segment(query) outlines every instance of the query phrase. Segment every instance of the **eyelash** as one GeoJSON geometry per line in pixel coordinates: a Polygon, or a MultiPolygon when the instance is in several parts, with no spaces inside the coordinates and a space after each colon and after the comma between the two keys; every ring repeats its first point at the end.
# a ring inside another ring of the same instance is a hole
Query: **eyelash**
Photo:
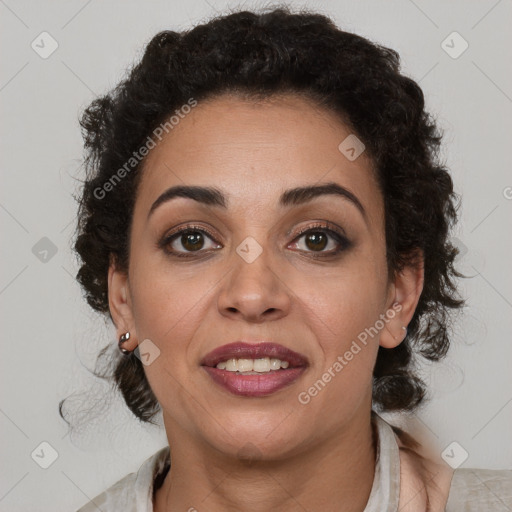
{"type": "Polygon", "coordinates": [[[299,232],[295,234],[294,242],[298,239],[309,233],[315,232],[326,233],[338,243],[340,247],[334,250],[326,252],[305,251],[311,254],[311,257],[319,259],[322,258],[332,257],[336,256],[350,247],[351,243],[343,233],[331,223],[327,222],[324,224],[319,223],[311,225],[299,230],[299,232]]]}
{"type": "MultiPolygon", "coordinates": [[[[333,225],[328,222],[324,224],[314,224],[300,230],[294,237],[293,242],[305,235],[311,232],[316,232],[326,233],[336,241],[341,246],[337,249],[326,252],[304,251],[311,254],[311,257],[318,259],[335,256],[347,249],[351,246],[351,242],[333,225]]],[[[182,253],[172,251],[167,248],[175,239],[184,234],[199,233],[205,234],[215,242],[218,243],[213,234],[203,227],[192,225],[188,225],[170,234],[163,237],[158,243],[158,247],[170,256],[181,258],[189,258],[194,257],[194,252],[201,253],[202,249],[198,251],[190,251],[182,253]]]]}

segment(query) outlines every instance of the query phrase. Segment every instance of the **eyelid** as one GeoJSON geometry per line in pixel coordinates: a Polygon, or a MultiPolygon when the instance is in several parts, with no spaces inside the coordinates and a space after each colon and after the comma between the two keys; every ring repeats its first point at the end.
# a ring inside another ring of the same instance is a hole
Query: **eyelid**
{"type": "Polygon", "coordinates": [[[337,257],[346,250],[352,247],[353,243],[349,239],[346,234],[344,229],[328,221],[316,221],[314,225],[309,225],[301,229],[296,234],[291,244],[298,243],[298,240],[308,233],[320,232],[327,233],[328,236],[336,242],[339,247],[337,249],[326,251],[305,251],[299,250],[300,254],[306,253],[310,257],[317,259],[337,257]]]}
{"type": "Polygon", "coordinates": [[[187,231],[197,231],[204,232],[208,234],[210,238],[217,242],[216,237],[209,229],[203,226],[192,224],[187,224],[176,229],[171,231],[164,236],[164,238],[169,238],[187,231]]]}
{"type": "MultiPolygon", "coordinates": [[[[310,224],[296,232],[293,239],[290,243],[294,243],[305,234],[310,232],[321,231],[325,232],[339,244],[343,247],[338,249],[324,252],[304,251],[316,257],[324,257],[333,256],[338,254],[352,245],[343,229],[330,221],[314,221],[310,224]]],[[[186,232],[200,232],[205,234],[214,242],[219,244],[216,236],[206,227],[194,224],[187,224],[174,229],[164,235],[157,244],[158,248],[172,256],[185,257],[193,257],[195,253],[200,254],[211,253],[212,249],[209,250],[201,249],[197,251],[170,251],[165,248],[176,238],[186,232]]]]}
{"type": "Polygon", "coordinates": [[[312,230],[318,229],[326,231],[331,231],[344,238],[347,238],[345,231],[340,227],[328,221],[313,221],[314,223],[313,225],[309,225],[306,227],[302,228],[295,234],[295,238],[296,238],[312,230]]]}
{"type": "MultiPolygon", "coordinates": [[[[199,232],[207,234],[209,238],[216,243],[219,243],[216,236],[206,227],[194,224],[188,224],[176,228],[164,234],[157,243],[157,247],[167,253],[171,255],[182,254],[189,254],[193,255],[195,251],[183,252],[178,252],[168,251],[166,248],[175,238],[187,232],[199,232]]],[[[202,250],[196,252],[201,253],[207,252],[203,250],[202,250]]]]}

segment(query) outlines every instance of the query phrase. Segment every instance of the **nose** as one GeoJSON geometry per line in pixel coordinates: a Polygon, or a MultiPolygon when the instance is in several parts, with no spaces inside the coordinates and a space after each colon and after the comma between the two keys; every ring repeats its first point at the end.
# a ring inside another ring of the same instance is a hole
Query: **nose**
{"type": "Polygon", "coordinates": [[[228,273],[218,296],[218,309],[221,314],[234,319],[238,318],[253,323],[261,323],[267,321],[280,319],[288,314],[291,302],[290,297],[291,290],[285,285],[283,273],[279,273],[278,263],[273,265],[267,251],[263,251],[254,261],[246,260],[237,253],[234,253],[232,270],[228,273]]]}

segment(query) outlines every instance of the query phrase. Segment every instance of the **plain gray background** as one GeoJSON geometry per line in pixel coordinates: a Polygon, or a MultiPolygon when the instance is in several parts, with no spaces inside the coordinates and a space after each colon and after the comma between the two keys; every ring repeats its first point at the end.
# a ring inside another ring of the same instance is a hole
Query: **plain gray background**
{"type": "MultiPolygon", "coordinates": [[[[1,452],[0,511],[73,511],[127,474],[138,469],[141,462],[167,443],[164,430],[139,425],[116,395],[86,372],[99,349],[109,342],[116,343],[114,330],[88,309],[74,276],[78,267],[70,249],[76,206],[72,196],[79,185],[82,142],[77,119],[82,109],[97,95],[106,92],[122,78],[127,67],[140,57],[145,43],[160,29],[182,30],[243,3],[220,0],[138,1],[59,0],[51,2],[0,0],[2,64],[0,81],[2,186],[0,194],[0,222],[3,242],[0,293],[2,339],[0,421],[2,436],[1,452]],[[59,400],[75,392],[76,420],[89,420],[70,435],[57,410],[59,400]],[[31,47],[32,42],[51,50],[51,40],[41,32],[48,32],[59,47],[45,59],[31,47]],[[47,470],[39,466],[50,462],[54,448],[57,457],[47,470]]],[[[413,416],[392,419],[421,429],[443,449],[455,440],[469,455],[462,467],[508,468],[512,467],[512,385],[510,365],[512,358],[512,278],[510,273],[512,190],[510,163],[512,111],[510,0],[452,1],[319,1],[291,2],[291,6],[305,6],[332,16],[339,26],[399,51],[405,73],[421,83],[428,106],[445,132],[443,157],[452,171],[457,191],[463,195],[460,225],[454,234],[462,250],[461,269],[473,277],[461,283],[461,291],[468,299],[468,309],[458,321],[452,349],[444,362],[422,368],[434,398],[413,416]]],[[[243,6],[275,5],[246,1],[243,6]]]]}

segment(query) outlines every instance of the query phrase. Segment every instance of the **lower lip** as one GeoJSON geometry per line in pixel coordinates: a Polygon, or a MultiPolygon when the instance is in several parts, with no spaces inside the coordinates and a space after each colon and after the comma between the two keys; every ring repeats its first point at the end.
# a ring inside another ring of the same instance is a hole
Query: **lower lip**
{"type": "Polygon", "coordinates": [[[233,394],[240,396],[255,397],[260,397],[270,395],[291,384],[298,379],[305,369],[305,367],[283,369],[257,375],[242,375],[239,373],[206,366],[203,367],[215,382],[233,394]]]}

